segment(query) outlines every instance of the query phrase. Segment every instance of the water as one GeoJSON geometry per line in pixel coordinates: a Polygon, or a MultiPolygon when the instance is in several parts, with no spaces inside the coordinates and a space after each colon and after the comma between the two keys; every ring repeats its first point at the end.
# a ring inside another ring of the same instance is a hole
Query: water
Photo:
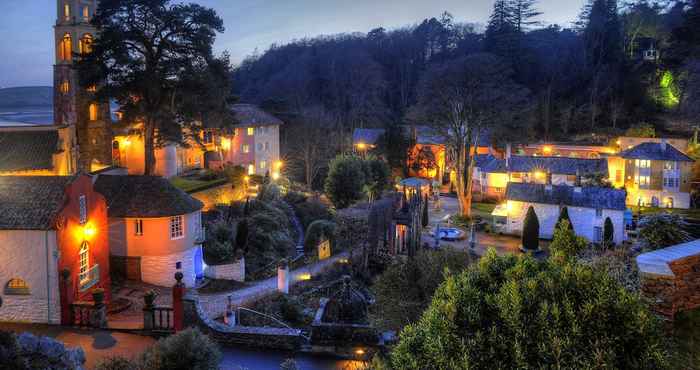
{"type": "Polygon", "coordinates": [[[52,107],[23,107],[19,108],[0,108],[0,126],[11,126],[48,125],[53,123],[53,112],[52,107]]]}
{"type": "Polygon", "coordinates": [[[293,358],[296,362],[298,370],[360,370],[364,368],[365,363],[360,361],[342,360],[331,357],[314,356],[306,354],[292,354],[280,351],[232,348],[222,348],[223,358],[221,368],[227,370],[237,370],[241,369],[250,370],[279,370],[282,362],[289,358],[293,358]]]}

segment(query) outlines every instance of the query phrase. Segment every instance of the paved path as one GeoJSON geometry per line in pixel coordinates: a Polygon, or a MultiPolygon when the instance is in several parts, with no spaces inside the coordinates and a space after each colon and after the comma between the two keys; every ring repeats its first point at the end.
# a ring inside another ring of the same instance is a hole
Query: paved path
{"type": "MultiPolygon", "coordinates": [[[[275,293],[277,290],[277,276],[264,280],[253,283],[250,287],[230,292],[225,292],[213,294],[197,294],[201,306],[210,318],[216,318],[224,313],[227,307],[230,295],[233,306],[242,306],[268,295],[275,293]]],[[[290,286],[295,284],[305,279],[309,274],[312,276],[320,274],[331,267],[338,262],[349,257],[349,252],[345,251],[325,260],[308,265],[292,271],[290,277],[290,286]]]]}

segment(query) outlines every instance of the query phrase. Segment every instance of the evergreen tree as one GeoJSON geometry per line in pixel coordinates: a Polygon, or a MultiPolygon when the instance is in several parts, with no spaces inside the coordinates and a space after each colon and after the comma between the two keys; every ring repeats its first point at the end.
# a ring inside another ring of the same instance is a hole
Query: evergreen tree
{"type": "Polygon", "coordinates": [[[585,7],[578,24],[583,25],[583,35],[589,66],[595,68],[604,65],[612,65],[617,64],[622,60],[623,52],[622,29],[618,12],[618,4],[617,0],[590,0],[590,3],[585,7]]]}
{"type": "Polygon", "coordinates": [[[516,38],[517,31],[514,22],[513,8],[509,0],[497,0],[494,4],[493,12],[489,20],[485,34],[484,44],[487,51],[506,58],[511,61],[515,58],[517,36],[516,38]]]}
{"type": "Polygon", "coordinates": [[[236,249],[242,251],[247,252],[248,236],[249,232],[248,229],[248,224],[247,219],[244,218],[238,223],[236,236],[235,241],[236,249]]]}
{"type": "Polygon", "coordinates": [[[511,4],[513,23],[516,31],[520,33],[525,32],[528,27],[537,25],[540,23],[532,19],[542,14],[535,7],[537,0],[511,0],[511,4]]]}
{"type": "Polygon", "coordinates": [[[573,226],[570,219],[568,212],[568,208],[567,207],[563,207],[561,211],[558,219],[556,224],[555,225],[555,229],[557,229],[563,226],[567,227],[573,230],[573,226]],[[566,224],[562,224],[562,220],[563,221],[566,220],[567,222],[566,224]]]}
{"type": "Polygon", "coordinates": [[[428,204],[428,197],[427,193],[424,197],[423,207],[422,212],[422,227],[425,228],[427,227],[429,223],[428,204]]]}
{"type": "Polygon", "coordinates": [[[528,209],[524,222],[522,234],[522,244],[523,248],[530,251],[534,251],[539,249],[539,235],[540,227],[538,218],[532,206],[531,205],[528,209]]]}
{"type": "Polygon", "coordinates": [[[612,222],[610,218],[608,216],[605,220],[604,224],[603,237],[603,242],[605,246],[613,246],[614,234],[614,227],[612,222]]]}

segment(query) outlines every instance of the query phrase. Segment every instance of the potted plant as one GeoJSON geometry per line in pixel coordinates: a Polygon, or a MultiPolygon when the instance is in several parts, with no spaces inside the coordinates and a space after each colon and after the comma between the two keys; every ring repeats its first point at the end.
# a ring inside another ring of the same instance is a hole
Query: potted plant
{"type": "Polygon", "coordinates": [[[155,300],[158,295],[159,294],[155,291],[151,289],[144,294],[144,301],[146,306],[149,307],[154,305],[155,300]]]}
{"type": "Polygon", "coordinates": [[[104,298],[105,292],[103,288],[97,288],[92,291],[93,302],[94,300],[95,304],[100,304],[104,302],[104,298]]]}

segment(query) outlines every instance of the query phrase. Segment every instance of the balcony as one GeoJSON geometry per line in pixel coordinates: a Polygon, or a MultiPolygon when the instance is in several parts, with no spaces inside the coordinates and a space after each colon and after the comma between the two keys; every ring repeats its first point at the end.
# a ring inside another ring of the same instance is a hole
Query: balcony
{"type": "Polygon", "coordinates": [[[99,283],[100,279],[100,273],[99,264],[95,264],[89,269],[86,272],[79,274],[79,279],[80,291],[83,292],[89,289],[99,283]]]}

